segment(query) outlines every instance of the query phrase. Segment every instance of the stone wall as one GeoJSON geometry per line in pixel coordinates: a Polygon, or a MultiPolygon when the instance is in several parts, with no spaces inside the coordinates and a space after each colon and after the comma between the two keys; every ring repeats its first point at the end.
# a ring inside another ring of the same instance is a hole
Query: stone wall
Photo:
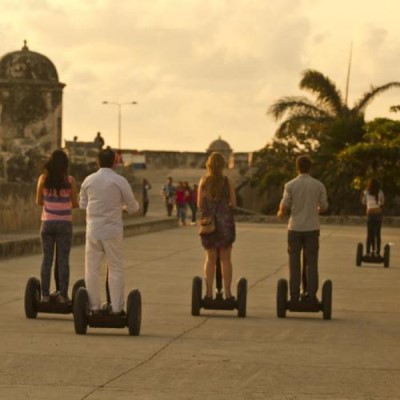
{"type": "MultiPolygon", "coordinates": [[[[36,184],[20,183],[0,183],[0,233],[9,233],[14,231],[35,229],[39,229],[40,225],[41,211],[41,207],[35,204],[35,198],[36,184]]],[[[73,209],[73,224],[85,224],[85,210],[73,209]]],[[[141,192],[139,183],[132,184],[135,196],[141,204],[141,192]]],[[[137,217],[139,214],[135,214],[137,217]]]]}
{"type": "Polygon", "coordinates": [[[170,169],[179,168],[204,168],[207,157],[207,154],[203,152],[189,152],[167,151],[153,151],[145,150],[140,153],[145,155],[146,163],[147,168],[166,168],[170,169]]]}
{"type": "MultiPolygon", "coordinates": [[[[21,183],[8,183],[4,184],[0,184],[0,233],[4,233],[26,229],[39,229],[40,225],[41,211],[41,207],[35,204],[35,194],[36,186],[35,184],[21,183]]],[[[74,223],[84,223],[85,219],[85,212],[82,210],[73,210],[73,219],[74,223]]]]}

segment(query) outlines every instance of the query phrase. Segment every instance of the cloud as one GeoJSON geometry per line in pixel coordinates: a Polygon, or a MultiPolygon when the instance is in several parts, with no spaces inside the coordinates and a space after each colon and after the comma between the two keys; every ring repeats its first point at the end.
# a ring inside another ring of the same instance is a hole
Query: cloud
{"type": "Polygon", "coordinates": [[[378,7],[366,2],[329,2],[314,0],[282,0],[275,2],[260,0],[150,0],[145,2],[137,0],[68,0],[2,0],[2,20],[0,24],[0,52],[4,53],[21,47],[23,39],[27,39],[30,49],[45,54],[55,63],[61,81],[67,84],[64,93],[64,134],[68,139],[77,134],[82,139],[92,140],[98,130],[103,131],[107,141],[116,144],[116,110],[101,104],[102,100],[117,101],[139,101],[138,106],[123,108],[123,142],[139,148],[164,148],[170,150],[202,150],[220,134],[236,151],[261,148],[273,135],[276,123],[265,114],[269,106],[281,96],[300,94],[298,83],[305,68],[317,69],[330,77],[343,92],[345,82],[350,44],[354,40],[354,49],[351,86],[351,99],[358,99],[370,85],[396,79],[400,50],[398,21],[386,0],[381,0],[378,7]]]}

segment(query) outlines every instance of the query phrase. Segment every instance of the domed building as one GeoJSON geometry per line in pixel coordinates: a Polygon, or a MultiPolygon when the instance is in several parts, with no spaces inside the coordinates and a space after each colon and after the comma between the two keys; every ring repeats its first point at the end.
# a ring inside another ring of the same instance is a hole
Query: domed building
{"type": "Polygon", "coordinates": [[[62,94],[65,84],[59,82],[57,71],[54,65],[45,55],[29,50],[26,40],[21,50],[8,53],[0,58],[0,152],[14,153],[18,151],[23,153],[29,149],[44,152],[61,147],[62,125],[62,94]]]}
{"type": "Polygon", "coordinates": [[[234,166],[233,151],[229,144],[229,143],[224,140],[219,136],[218,139],[213,141],[209,146],[207,150],[207,155],[208,155],[215,151],[223,154],[227,163],[228,168],[233,168],[234,166]]]}

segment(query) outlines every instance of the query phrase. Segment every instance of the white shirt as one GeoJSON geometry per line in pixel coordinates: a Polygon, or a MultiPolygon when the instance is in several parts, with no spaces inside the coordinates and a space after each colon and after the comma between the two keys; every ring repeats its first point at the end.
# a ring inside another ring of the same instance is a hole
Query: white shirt
{"type": "Polygon", "coordinates": [[[123,233],[122,211],[124,207],[130,215],[139,210],[139,205],[135,198],[131,188],[127,180],[109,168],[100,168],[97,172],[90,175],[85,179],[81,186],[80,195],[79,207],[86,210],[86,222],[87,224],[86,235],[97,240],[101,240],[122,237],[123,233]]]}
{"type": "Polygon", "coordinates": [[[384,195],[382,191],[383,190],[379,190],[378,196],[378,200],[377,202],[376,196],[372,195],[366,190],[362,199],[362,203],[366,205],[367,206],[367,210],[376,208],[380,208],[384,203],[384,195]]]}

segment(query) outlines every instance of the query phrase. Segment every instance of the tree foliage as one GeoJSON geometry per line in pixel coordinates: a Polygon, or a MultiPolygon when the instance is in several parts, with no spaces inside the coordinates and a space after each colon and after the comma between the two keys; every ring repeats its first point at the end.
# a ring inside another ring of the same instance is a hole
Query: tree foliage
{"type": "MultiPolygon", "coordinates": [[[[269,107],[268,114],[280,122],[273,141],[256,154],[255,172],[251,182],[262,190],[274,191],[282,190],[284,183],[295,176],[294,161],[297,155],[303,153],[309,154],[314,162],[313,175],[324,182],[327,188],[331,206],[330,213],[356,213],[362,210],[359,203],[359,192],[365,185],[369,178],[374,177],[381,181],[390,205],[400,188],[399,176],[400,144],[400,122],[379,118],[367,123],[364,114],[367,107],[377,96],[391,89],[400,87],[400,82],[390,82],[378,87],[372,87],[350,108],[344,100],[341,93],[333,82],[326,76],[316,70],[305,70],[300,83],[300,88],[310,93],[314,98],[299,96],[287,96],[279,99],[269,107]]],[[[275,211],[277,204],[268,204],[265,209],[275,211]]]]}

